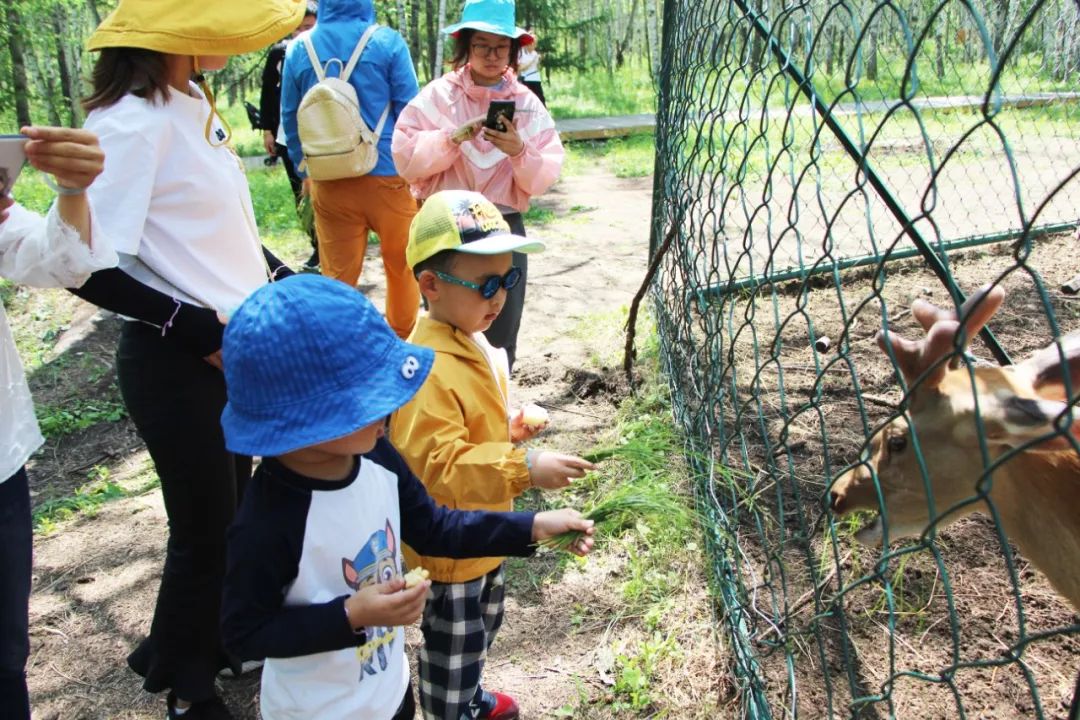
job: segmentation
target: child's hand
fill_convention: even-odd
[[[530,472],[531,481],[533,486],[547,489],[558,489],[568,486],[573,478],[582,478],[586,472],[595,468],[593,464],[579,457],[548,451],[532,451],[532,466]]]
[[[372,586],[363,587],[345,601],[350,622],[355,629],[371,626],[400,626],[413,624],[419,619],[423,611],[430,582],[426,580],[409,589],[405,589],[405,579],[395,578],[388,582]]]
[[[533,542],[539,542],[569,531],[578,531],[585,534],[566,550],[582,557],[590,552],[593,546],[594,522],[586,519],[578,511],[567,508],[561,509],[537,513],[534,517],[532,536]]]
[[[519,442],[530,439],[549,426],[548,412],[536,404],[527,404],[511,417],[510,424],[510,433],[512,442]]]

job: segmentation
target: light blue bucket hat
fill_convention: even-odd
[[[534,43],[535,38],[525,30],[515,25],[515,0],[466,0],[462,13],[461,21],[442,30],[442,32],[456,37],[458,32],[463,29],[470,29],[518,39],[523,46]]]
[[[434,362],[434,351],[399,340],[372,304],[355,289],[325,276],[302,274],[265,285],[248,297],[230,319],[224,332],[223,357],[228,398],[221,420],[228,450],[245,455],[274,456],[348,435],[389,415],[410,400],[424,382]]]

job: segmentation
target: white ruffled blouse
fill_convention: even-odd
[[[81,240],[77,231],[60,220],[55,203],[45,219],[16,204],[10,208],[8,220],[0,224],[0,277],[22,284],[38,287],[79,287],[96,270],[117,266],[118,258],[112,248],[92,231],[93,250]],[[16,473],[43,442],[21,363],[2,305],[0,305],[0,482],[4,482]],[[96,224],[91,212],[91,228]]]

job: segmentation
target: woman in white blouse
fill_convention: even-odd
[[[149,633],[128,656],[128,665],[144,679],[143,688],[152,693],[167,691],[167,717],[191,720],[232,718],[215,687],[216,673],[227,666],[239,671],[223,651],[219,627],[226,535],[251,468],[251,458],[228,453],[219,421],[227,395],[221,365],[222,319],[284,267],[261,246],[243,165],[228,144],[229,130],[216,111],[203,71],[223,68],[229,55],[254,51],[287,35],[301,22],[306,6],[297,0],[122,0],[90,38],[88,48],[99,53],[92,75],[85,127],[96,132],[109,161],[90,194],[96,213],[96,231],[108,238],[121,257],[118,269],[99,271],[75,294],[126,317],[117,352],[118,383],[126,408],[155,465],[169,522],[169,535],[160,587]]]
[[[82,284],[94,270],[115,266],[118,257],[101,238],[94,238],[91,215],[85,191],[103,167],[103,155],[92,132],[62,128],[25,128],[27,158],[38,169],[55,175],[59,196],[45,219],[30,212],[6,197],[0,198],[0,277],[34,287],[73,287]],[[31,582],[32,528],[26,462],[43,442],[15,344],[0,303],[0,703],[4,716],[20,720],[30,720],[30,710],[25,677],[25,663],[28,656],[28,604]]]

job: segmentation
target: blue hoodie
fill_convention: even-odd
[[[349,79],[350,84],[356,89],[362,117],[369,128],[374,129],[387,103],[392,105],[379,140],[379,160],[370,175],[391,176],[397,175],[391,153],[391,138],[399,114],[418,92],[418,84],[407,45],[398,32],[384,27],[374,32]],[[343,64],[347,63],[365,29],[376,19],[372,0],[320,0],[317,24],[308,34],[323,65],[331,58],[339,58]],[[288,45],[282,72],[281,97],[281,117],[290,158],[298,167],[303,157],[297,126],[297,111],[304,94],[318,82],[303,42],[295,40]],[[329,68],[332,75],[339,72],[335,63]]]

